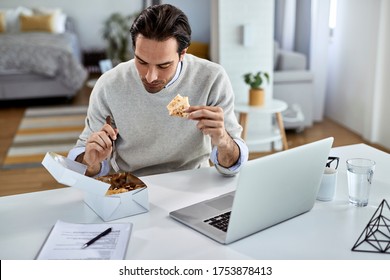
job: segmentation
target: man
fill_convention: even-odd
[[[234,111],[234,98],[231,85],[226,73],[220,65],[186,54],[191,38],[191,30],[186,15],[174,6],[163,4],[149,7],[136,18],[130,30],[132,38],[135,58],[120,64],[100,77],[95,86],[91,95],[85,127],[75,147],[70,152],[68,157],[87,165],[87,176],[101,176],[114,171],[128,171],[138,176],[209,166],[209,157],[220,172],[227,175],[236,174],[242,164],[248,157],[248,148],[240,137],[242,127],[238,124]],[[188,118],[169,116],[166,106],[177,94],[189,97],[190,106],[187,110]],[[106,123],[107,115],[113,120],[111,124]]]

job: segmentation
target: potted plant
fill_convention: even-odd
[[[265,101],[265,94],[264,90],[262,86],[265,82],[269,83],[269,73],[260,71],[256,73],[248,73],[244,75],[244,82],[250,86],[249,97],[249,105],[252,106],[263,106]]]
[[[113,65],[116,65],[121,62],[129,60],[131,58],[130,49],[130,45],[131,39],[129,30],[135,18],[138,14],[128,15],[126,16],[119,13],[113,13],[108,19],[104,21],[102,33],[103,39],[107,40],[107,50],[106,48],[107,57],[111,60]]]

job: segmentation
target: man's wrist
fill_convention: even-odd
[[[76,161],[80,163],[84,162],[83,161],[84,156],[85,152],[84,152],[80,154],[75,158],[75,162]]]
[[[219,163],[219,165],[223,167],[228,168],[236,164],[239,158],[240,154],[239,148],[236,142],[227,134],[226,144],[217,146],[218,154],[217,159]]]
[[[219,150],[229,150],[231,148],[233,140],[227,132],[225,131],[224,137],[217,146]]]
[[[76,157],[76,161],[81,163],[87,166],[87,169],[85,175],[91,177],[92,177],[100,173],[102,166],[101,162],[95,165],[90,165],[86,162],[84,158],[85,152],[84,152],[82,153]]]

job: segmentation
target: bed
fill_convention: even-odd
[[[63,32],[49,32],[32,30],[28,32],[4,32],[0,33],[0,100],[9,100],[60,97],[72,98],[80,89],[83,86],[88,74],[82,63],[81,52],[79,44],[79,39],[74,29],[72,19],[66,16]]]

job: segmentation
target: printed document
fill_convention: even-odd
[[[124,259],[131,234],[132,228],[132,223],[117,223],[83,224],[69,223],[58,220],[54,226],[43,246],[38,254],[37,259],[43,259],[47,260],[51,259],[64,260],[68,259],[77,260],[119,260]],[[110,233],[100,238],[86,248],[82,248],[83,245],[110,227],[112,228]]]

